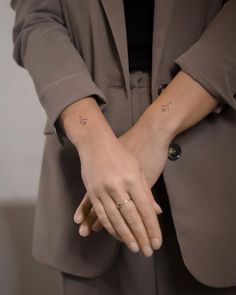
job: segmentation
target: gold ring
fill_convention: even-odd
[[[116,205],[119,210],[121,206],[122,205],[126,203],[132,199],[125,199],[127,200],[120,201],[116,201]]]

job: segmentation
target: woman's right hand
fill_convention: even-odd
[[[157,217],[156,212],[153,206],[153,196],[137,158],[115,137],[104,135],[95,139],[86,149],[80,149],[81,171],[82,178],[87,191],[87,195],[91,202],[98,218],[101,223],[111,235],[119,235],[124,243],[132,250],[138,249],[135,244],[142,248],[144,255],[149,256],[153,253],[151,248],[158,249],[162,242],[161,233]],[[118,209],[115,202],[129,199],[133,200],[124,204]],[[152,243],[153,238],[157,242]],[[76,213],[75,215],[75,223],[76,221]]]

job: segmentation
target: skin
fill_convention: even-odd
[[[60,124],[67,136],[76,147],[80,156],[82,177],[87,191],[74,216],[74,221],[78,224],[87,225],[87,232],[80,231],[81,236],[89,235],[94,224],[94,230],[100,230],[104,227],[110,234],[127,245],[129,249],[135,252],[141,249],[144,255],[148,257],[152,255],[154,249],[159,249],[162,243],[162,237],[157,215],[163,211],[156,203],[152,194],[151,188],[158,179],[167,161],[168,146],[177,134],[193,126],[212,112],[219,102],[196,81],[181,70],[161,94],[145,111],[133,127],[117,139],[104,117],[95,100],[91,97],[80,100],[66,108],[59,117]],[[129,198],[133,199],[117,210],[115,200],[123,200]]]

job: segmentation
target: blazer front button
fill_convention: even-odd
[[[168,158],[173,161],[174,161],[180,158],[182,152],[180,147],[179,145],[175,143],[171,143],[169,146],[168,153]]]
[[[164,89],[169,85],[167,84],[161,84],[158,89],[158,95],[160,95]]]

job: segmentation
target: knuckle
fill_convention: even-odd
[[[92,199],[94,199],[96,195],[93,187],[86,187],[86,192],[87,190],[86,194],[87,198]]]
[[[130,174],[126,174],[124,177],[124,183],[129,186],[134,184],[137,180],[138,178],[136,173],[128,173]]]
[[[108,191],[112,193],[112,192],[116,192],[120,189],[121,185],[121,180],[116,177],[112,177],[114,178],[108,180],[104,182],[104,188]]]
[[[94,198],[100,195],[104,192],[104,184],[100,181],[93,181],[90,185],[86,186],[87,193],[91,199],[92,196]]]

